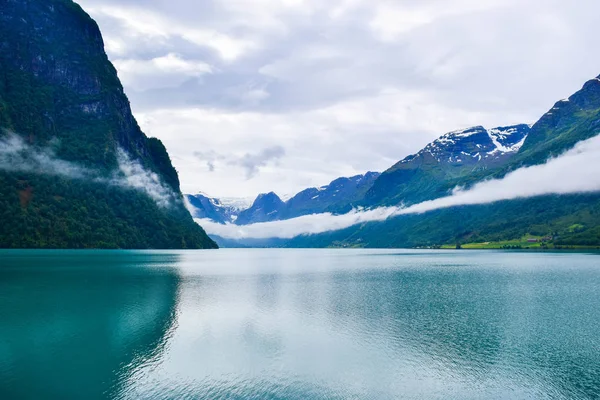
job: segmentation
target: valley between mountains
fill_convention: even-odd
[[[370,172],[360,176],[338,179],[326,186],[304,190],[284,203],[274,192],[260,195],[251,205],[231,207],[219,200],[205,195],[187,195],[189,207],[194,217],[200,220],[240,226],[290,220],[305,216],[317,220],[317,215],[323,215],[322,220],[392,207],[403,208],[450,196],[458,190],[467,190],[487,181],[498,182],[512,173],[534,166],[543,166],[582,143],[600,135],[600,78],[594,78],[585,83],[582,89],[568,98],[559,101],[535,123],[500,127],[488,129],[478,126],[446,133],[415,154],[407,156],[382,173]],[[336,229],[307,230],[290,239],[288,234],[278,234],[276,225],[267,230],[275,237],[267,239],[268,234],[242,234],[249,230],[231,229],[213,229],[216,240],[227,246],[340,247],[434,247],[507,248],[594,248],[600,245],[600,177],[592,172],[583,184],[566,193],[543,189],[544,181],[551,183],[554,176],[541,175],[531,183],[543,186],[537,195],[516,195],[507,200],[499,196],[497,200],[438,209],[411,215],[378,214],[373,220],[357,217],[354,224]],[[574,178],[593,171],[593,165],[588,164],[572,172]],[[281,226],[283,231],[291,222]]]

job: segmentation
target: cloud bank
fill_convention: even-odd
[[[342,229],[366,222],[381,221],[398,216],[412,214],[420,214],[436,210],[458,206],[488,204],[500,201],[554,194],[567,194],[600,192],[600,135],[578,143],[574,148],[555,158],[548,160],[545,164],[521,168],[510,173],[501,179],[482,181],[466,191],[457,187],[450,196],[424,202],[407,207],[384,207],[371,210],[355,210],[345,215],[333,215],[329,213],[309,215],[289,220],[255,224],[246,226],[226,225],[217,224],[208,220],[198,220],[208,233],[231,239],[242,239],[291,238],[305,234],[315,234]]]
[[[23,172],[66,177],[70,179],[85,180],[102,184],[137,190],[146,194],[151,198],[161,207],[167,207],[179,197],[167,186],[162,182],[157,174],[146,170],[138,161],[132,160],[124,150],[118,149],[117,153],[118,169],[109,176],[104,176],[98,171],[84,167],[75,163],[63,160],[56,156],[56,148],[59,143],[55,140],[50,142],[49,146],[41,148],[31,146],[24,142],[22,138],[12,133],[8,132],[4,138],[0,138],[0,170],[15,172]]]

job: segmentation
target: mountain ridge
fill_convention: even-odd
[[[223,203],[222,199],[210,197],[202,193],[195,195],[185,195],[191,206],[190,211],[195,218],[207,218],[218,223],[233,223],[240,225],[289,219],[305,215],[327,212],[342,213],[351,210],[362,197],[376,178],[380,175],[376,172],[367,172],[366,174],[337,178],[327,185],[305,189],[284,201],[274,192],[259,194],[249,207],[241,208],[237,208],[230,206],[234,203],[239,207],[242,202],[229,200],[229,205]]]

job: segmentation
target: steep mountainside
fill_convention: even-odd
[[[533,125],[520,150],[504,164],[491,169],[476,171],[470,174],[446,181],[444,184],[446,192],[457,186],[467,187],[484,179],[495,178],[500,178],[512,171],[521,167],[542,164],[550,158],[557,156],[572,148],[577,143],[600,134],[600,78],[595,78],[585,83],[583,88],[568,98],[559,101]]]
[[[102,38],[97,25],[79,6],[69,0],[0,0],[0,144],[0,247],[212,248],[217,246],[193,221],[183,204],[177,174],[162,143],[157,139],[146,137],[135,120],[115,69],[106,56]],[[155,201],[152,190],[147,184],[152,184],[171,196],[168,205]],[[49,164],[66,168],[48,168]]]
[[[557,246],[600,246],[600,193],[554,196],[545,196],[501,202],[485,205],[455,207],[421,214],[396,217],[383,222],[363,224],[340,231],[319,235],[299,237],[289,242],[289,246],[312,247],[337,246],[397,247],[432,246],[450,243],[501,241],[517,239],[527,234],[552,236]],[[486,164],[484,168],[472,169],[470,173],[461,173],[454,177],[442,174],[437,175],[439,181],[431,180],[431,174],[424,174],[423,169],[429,173],[431,165],[439,165],[443,157],[435,157],[429,146],[417,155],[406,159],[384,174],[380,180],[388,174],[397,180],[389,180],[388,184],[397,183],[388,189],[396,201],[414,202],[420,198],[440,197],[458,185],[467,186],[487,178],[500,178],[519,167],[541,164],[573,147],[578,142],[600,134],[600,77],[586,82],[582,89],[567,99],[560,101],[529,130],[522,125],[522,130],[529,131],[524,141],[521,134],[501,146],[517,148],[523,142],[518,152],[499,164]],[[372,191],[383,190],[382,182],[377,181]],[[409,189],[428,194],[416,196],[409,194]],[[476,127],[467,138],[478,135]],[[426,184],[414,183],[415,179],[424,180]],[[395,171],[404,171],[404,180],[400,179],[403,174]],[[452,158],[448,156],[446,160],[450,163]],[[413,168],[404,168],[405,163]]]
[[[447,182],[469,175],[477,171],[486,171],[506,164],[519,150],[528,136],[531,128],[527,125],[506,126],[488,130],[480,126],[448,133],[431,143],[417,154],[406,157],[381,175],[366,194],[363,204],[367,206],[409,204],[446,195],[448,190]]]
[[[532,165],[545,162],[549,157],[555,156],[574,146],[578,142],[600,134],[600,77],[587,81],[581,90],[569,97],[556,103],[553,108],[541,117],[539,121],[534,124],[518,155],[512,161],[510,165],[512,169],[524,165]]]

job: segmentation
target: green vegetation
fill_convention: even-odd
[[[129,248],[133,249],[156,248],[195,248],[214,247],[210,239],[204,240],[198,232],[201,228],[195,225],[183,208],[160,209],[149,197],[140,192],[93,183],[88,183],[59,177],[24,174],[9,174],[0,172],[0,247],[9,248]]]
[[[31,0],[26,2],[7,2],[0,11],[0,138],[8,130],[20,135],[30,147],[40,149],[51,146],[56,151],[56,157],[108,176],[117,168],[117,152],[120,147],[146,169],[156,174],[180,197],[179,179],[163,144],[157,139],[146,137],[135,120],[114,68],[104,52],[102,39],[96,23],[78,6],[70,0]],[[143,192],[97,183],[51,175],[53,171],[39,174],[0,170],[0,247],[40,248],[213,248],[217,246],[194,222],[181,201],[174,201],[171,207],[161,209]]]
[[[547,236],[553,236],[552,245],[560,248],[579,246],[600,247],[600,194],[581,195],[547,196],[499,202],[487,205],[466,206],[443,209],[422,214],[399,216],[383,222],[368,223],[338,231],[317,235],[304,236],[293,239],[287,245],[291,247],[327,247],[334,244],[338,247],[351,247],[358,243],[363,247],[373,248],[380,247],[385,248],[392,247],[411,248],[416,247],[437,248],[444,246],[455,248],[458,243],[463,248],[488,242],[492,248],[497,243],[514,246],[524,245],[523,238],[541,238]],[[573,230],[573,226],[581,226],[581,230]],[[539,244],[527,244],[531,247]]]

